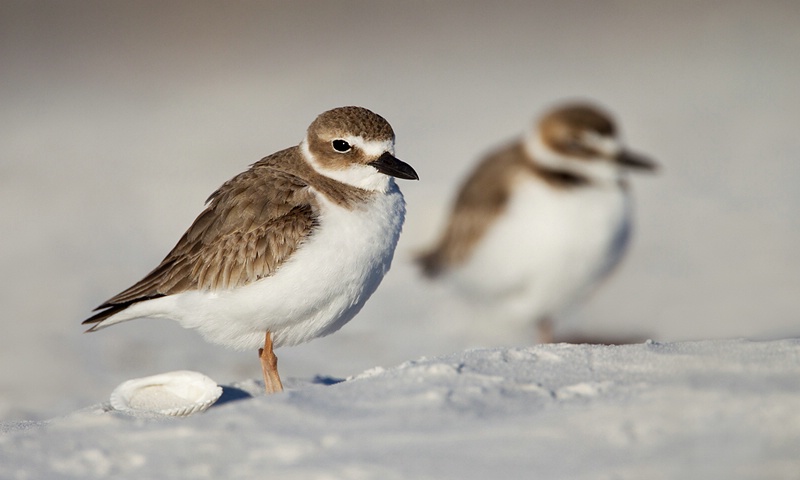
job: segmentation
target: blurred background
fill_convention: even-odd
[[[236,352],[212,345],[172,322],[140,319],[86,336],[80,323],[96,305],[143,277],[168,252],[221,183],[269,153],[298,143],[315,115],[339,105],[362,105],[388,118],[397,135],[397,156],[414,166],[422,181],[400,183],[408,203],[407,223],[390,274],[359,316],[335,335],[278,352],[283,377],[350,376],[365,369],[479,346],[531,344],[535,333],[505,328],[502,319],[479,316],[421,279],[409,260],[438,234],[457,186],[483,153],[522,134],[542,110],[563,99],[592,99],[614,112],[629,146],[658,160],[663,168],[657,176],[635,176],[636,224],[631,251],[615,274],[589,302],[572,313],[567,329],[589,335],[632,335],[664,341],[728,338],[779,338],[800,335],[800,161],[800,2],[722,2],[555,1],[551,2],[361,1],[270,2],[144,1],[4,1],[0,2],[0,220],[0,420],[47,418],[104,400],[116,385],[130,378],[179,369],[199,370],[221,383],[261,376],[255,352]]]

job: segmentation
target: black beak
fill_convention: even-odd
[[[619,164],[632,169],[648,171],[655,171],[658,169],[658,165],[653,161],[646,157],[629,151],[624,150],[619,153],[615,160]]]
[[[418,175],[412,167],[406,163],[396,158],[388,152],[385,152],[376,160],[368,164],[376,168],[379,172],[402,179],[419,180]]]

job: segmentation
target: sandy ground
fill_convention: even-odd
[[[179,418],[125,415],[101,403],[44,423],[0,423],[0,478],[169,478],[192,479],[275,477],[294,479],[581,479],[792,479],[800,467],[800,414],[797,409],[800,342],[791,340],[761,342],[709,340],[697,342],[661,343],[615,346],[554,344],[539,346],[471,350],[448,356],[410,361],[389,369],[375,368],[335,385],[292,381],[286,393],[265,397],[254,381],[227,386],[219,402],[202,414]]]

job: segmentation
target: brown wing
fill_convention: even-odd
[[[96,323],[136,302],[182,292],[190,289],[213,290],[237,287],[271,275],[284,263],[313,231],[317,223],[314,201],[303,180],[281,168],[280,162],[294,152],[290,149],[266,158],[224,184],[209,197],[206,209],[200,214],[173,249],[156,268],[136,284],[100,305],[96,310],[105,309],[82,323]]]
[[[478,241],[484,236],[500,212],[504,210],[508,201],[510,186],[519,170],[528,168],[520,144],[516,143],[490,155],[478,165],[462,186],[458,195],[447,225],[438,243],[430,250],[420,255],[417,260],[425,275],[435,277],[447,269],[465,261]]]

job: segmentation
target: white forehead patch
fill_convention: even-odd
[[[602,135],[592,131],[586,131],[581,134],[581,140],[587,145],[600,152],[605,156],[610,157],[616,157],[622,150],[622,144],[615,138]]]
[[[356,147],[362,151],[368,156],[371,156],[376,158],[386,152],[394,155],[394,142],[391,140],[374,140],[368,141],[359,136],[345,136],[340,139],[347,141],[352,146]]]

